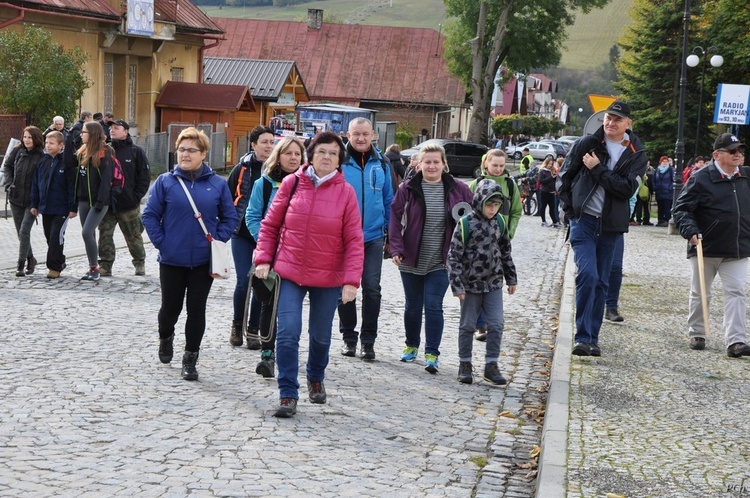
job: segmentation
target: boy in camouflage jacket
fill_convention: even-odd
[[[502,295],[504,278],[510,295],[515,293],[517,283],[515,267],[511,255],[511,243],[502,217],[497,214],[504,200],[500,186],[492,180],[482,180],[477,184],[472,203],[472,212],[460,220],[454,231],[448,256],[449,277],[453,294],[461,300],[461,315],[459,333],[459,382],[469,384],[473,383],[472,350],[474,329],[479,311],[483,312],[488,328],[485,360],[484,379],[493,385],[504,385],[506,380],[499,371],[498,363],[504,324]]]

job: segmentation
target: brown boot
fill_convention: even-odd
[[[229,341],[232,346],[243,346],[242,326],[242,322],[234,320],[232,322],[230,336]]]

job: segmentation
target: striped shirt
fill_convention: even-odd
[[[422,182],[421,186],[423,192],[426,208],[424,225],[416,268],[403,265],[398,269],[403,272],[419,275],[425,275],[433,271],[446,268],[443,258],[443,249],[446,225],[445,210],[445,199],[444,186],[442,181],[435,183]]]

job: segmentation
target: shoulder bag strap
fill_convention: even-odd
[[[193,199],[182,178],[178,177],[177,178],[185,193],[187,197],[194,212],[195,217],[199,223],[206,237],[209,242],[213,240],[213,238],[207,229],[205,225],[200,212],[198,211]]]

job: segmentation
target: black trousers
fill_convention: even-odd
[[[48,246],[46,261],[46,265],[49,270],[62,271],[65,264],[66,258],[64,254],[64,240],[63,242],[64,233],[62,229],[65,222],[68,218],[67,214],[63,215],[47,214],[42,214],[43,230]]]
[[[184,301],[187,295],[187,317],[185,327],[186,351],[198,352],[204,335],[206,322],[206,303],[214,279],[209,274],[209,264],[191,268],[160,264],[160,277],[162,302],[158,317],[158,328],[160,338],[166,338],[174,333],[176,324],[182,311]]]

